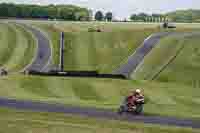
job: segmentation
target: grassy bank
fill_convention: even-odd
[[[0,60],[0,66],[2,66],[11,58],[12,54],[12,53],[14,50],[16,46],[16,34],[15,30],[11,28],[8,24],[4,23],[1,23],[0,26],[0,36],[1,34],[0,43],[1,43],[0,48],[0,55],[1,53]]]
[[[187,117],[200,118],[199,109],[200,102],[199,101],[200,93],[197,92],[200,90],[189,86],[185,86],[176,84],[151,82],[139,81],[114,80],[108,79],[85,79],[73,78],[37,77],[19,76],[15,75],[17,76],[4,77],[0,79],[0,95],[4,97],[23,99],[36,100],[44,101],[49,102],[55,102],[67,104],[96,107],[101,108],[107,108],[116,110],[123,99],[129,92],[131,90],[135,88],[144,88],[144,92],[148,102],[145,106],[145,113],[155,114],[160,115],[182,117]]]
[[[176,82],[186,84],[191,86],[195,88],[199,88],[199,56],[199,47],[200,49],[199,43],[200,39],[199,38],[200,35],[193,35],[195,36],[184,37],[186,38],[176,37],[169,37],[162,40],[161,40],[159,45],[145,58],[144,62],[140,65],[141,67],[137,70],[136,75],[136,79],[150,79],[155,76],[155,80],[165,82]]]
[[[156,46],[150,53],[150,54],[146,56],[144,60],[140,65],[136,71],[136,72],[133,76],[133,78],[143,80],[152,80],[157,73],[170,61],[183,46],[183,42],[186,40],[180,37],[174,36],[170,36],[162,39],[160,41]]]
[[[35,113],[31,112],[17,111],[9,109],[4,108],[0,108],[0,123],[1,125],[0,132],[25,133],[30,132],[45,133],[43,132],[54,133],[66,133],[66,131],[72,133],[100,133],[104,132],[109,133],[144,133],[142,132],[149,133],[158,133],[162,132],[179,133],[197,133],[200,131],[195,129],[185,128],[172,127],[153,125],[148,125],[124,122],[122,121],[107,120],[101,119],[96,119],[76,116],[66,115],[67,114],[49,113],[38,113],[40,112]]]
[[[1,41],[2,45],[1,46],[1,56],[0,58],[1,66],[5,67],[8,71],[13,72],[19,71],[23,69],[27,64],[31,63],[31,61],[34,56],[36,48],[36,43],[32,35],[21,27],[17,25],[10,23],[2,23],[0,29],[3,33],[2,34]]]
[[[54,64],[57,65],[59,64],[59,39],[60,31],[65,31],[65,70],[97,70],[103,73],[111,72],[118,66],[119,66],[122,61],[127,59],[144,40],[146,38],[151,34],[158,31],[156,24],[142,25],[138,24],[114,23],[75,23],[71,22],[67,23],[48,23],[46,24],[37,22],[31,23],[37,26],[47,33],[51,39],[53,44],[54,54]],[[87,32],[89,27],[102,28],[102,33]]]
[[[89,33],[85,32],[75,33],[67,33],[66,36],[65,47],[66,45],[65,51],[66,49],[65,55],[66,59],[65,64],[65,69],[68,70],[97,70],[101,72],[106,73],[112,72],[112,70],[116,68],[121,62],[134,52],[137,47],[143,42],[144,38],[145,38],[150,35],[153,31],[151,30],[142,31],[138,30],[139,31],[126,31],[120,32],[120,31],[100,33]]]
[[[166,31],[158,27],[162,24],[154,23],[117,23],[95,22],[73,22],[51,21],[24,21],[24,22],[36,25],[47,33],[51,39],[53,46],[53,53],[54,65],[58,67],[59,61],[59,39],[60,31],[65,31],[65,70],[97,70],[103,73],[110,73],[121,64],[127,60],[128,56],[132,54],[135,50],[144,40],[146,38],[151,34],[157,32]],[[167,31],[178,32],[184,32],[199,31],[200,25],[198,24],[177,24],[177,29],[167,30]],[[88,28],[100,29],[103,31],[100,33],[88,32]]]

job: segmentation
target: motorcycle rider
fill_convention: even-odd
[[[140,89],[136,89],[135,91],[131,91],[130,95],[128,95],[125,99],[123,103],[120,107],[118,111],[119,114],[122,114],[124,112],[132,112],[138,114],[140,114],[143,110],[144,99],[144,95],[142,93]]]
[[[135,109],[138,101],[142,98],[144,98],[143,93],[142,95],[141,89],[137,89],[131,93],[132,94],[128,96],[127,99],[127,104],[129,109]]]

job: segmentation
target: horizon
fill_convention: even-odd
[[[155,13],[165,13],[174,11],[179,10],[200,9],[200,1],[196,0],[187,1],[185,0],[168,0],[164,2],[160,0],[154,0],[154,2],[151,2],[143,0],[138,1],[136,0],[120,0],[116,3],[112,0],[63,0],[41,0],[43,1],[37,0],[25,0],[27,1],[21,0],[1,0],[0,3],[5,3],[24,4],[29,4],[44,5],[55,4],[53,5],[63,4],[70,5],[74,5],[86,8],[93,10],[93,12],[95,12],[99,10],[103,11],[104,13],[110,11],[111,11],[116,19],[127,19],[132,14],[136,14],[142,12],[150,14]]]

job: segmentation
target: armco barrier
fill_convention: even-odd
[[[125,79],[127,78],[123,75],[107,74],[100,74],[96,71],[66,71],[62,72],[56,71],[52,71],[47,73],[46,71],[46,73],[33,71],[29,71],[28,74],[31,75],[47,76],[51,76],[64,77],[81,77],[96,78],[104,78],[119,79]]]

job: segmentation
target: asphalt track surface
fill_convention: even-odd
[[[33,58],[33,62],[31,64],[30,63],[26,69],[28,71],[33,70],[31,71],[44,72],[48,71],[51,59],[51,48],[49,39],[39,30],[29,25],[21,23],[16,23],[22,26],[26,29],[27,29],[32,32],[35,37],[37,40],[37,52],[34,59]]]
[[[25,111],[45,112],[64,113],[76,115],[79,115],[94,118],[100,118],[112,120],[118,120],[132,122],[139,122],[147,124],[156,124],[169,126],[173,126],[186,127],[199,129],[200,127],[200,121],[195,120],[183,119],[179,119],[170,117],[154,116],[135,115],[127,114],[120,115],[113,111],[104,109],[100,109],[83,107],[78,107],[59,104],[51,104],[36,102],[29,101],[15,100],[10,99],[0,98],[0,106],[3,107],[17,109]]]
[[[15,109],[27,111],[44,112],[49,112],[64,113],[76,115],[80,115],[89,117],[98,118],[117,120],[127,121],[132,122],[139,122],[149,124],[157,124],[161,125],[174,126],[194,128],[200,128],[200,120],[181,119],[170,117],[154,116],[146,115],[148,116],[142,115],[136,116],[129,114],[120,115],[115,112],[111,110],[101,109],[82,107],[71,106],[59,104],[53,104],[37,102],[12,99],[2,98],[0,96],[0,107],[3,107]],[[127,77],[130,76],[130,73],[135,70],[138,64],[143,60],[144,56],[150,52],[150,51],[162,37],[169,35],[169,33],[159,33],[153,35],[145,40],[143,44],[136,51],[132,56],[130,56],[127,64],[123,65],[116,71],[114,73],[127,75]],[[51,55],[51,50],[49,44],[49,40],[38,30],[32,27],[27,25],[22,25],[24,26],[30,30],[34,34],[38,41],[38,50],[37,55],[35,59],[31,65],[29,66],[28,70],[43,71],[48,65]]]
[[[133,74],[134,70],[136,70],[137,66],[141,63],[146,55],[152,50],[162,37],[164,37],[170,34],[174,34],[169,32],[168,32],[165,32],[161,33],[156,33],[150,36],[146,39],[145,40],[141,46],[137,49],[136,50],[131,56],[129,56],[128,60],[124,65],[123,63],[120,67],[113,71],[113,74],[119,74],[123,75],[128,78],[130,78],[131,74]]]

